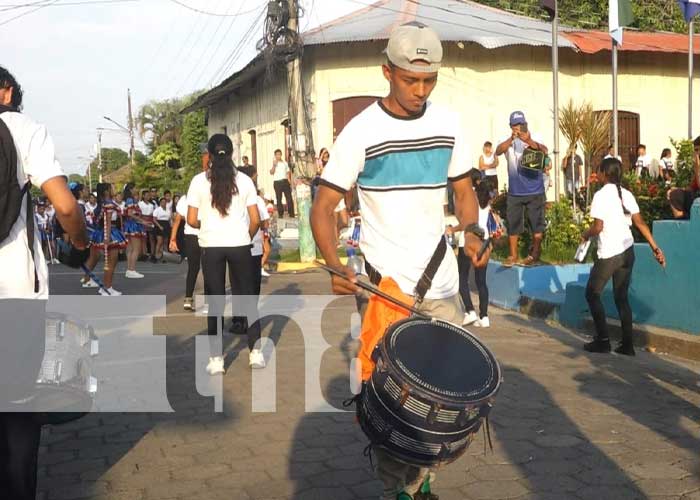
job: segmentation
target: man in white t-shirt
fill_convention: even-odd
[[[327,264],[348,278],[332,277],[333,292],[339,294],[356,294],[363,325],[358,359],[365,382],[370,378],[373,367],[370,354],[378,340],[364,334],[370,329],[388,326],[371,324],[373,315],[365,314],[370,307],[379,313],[380,305],[359,291],[355,271],[341,264],[336,252],[334,211],[346,192],[357,182],[361,208],[361,225],[360,248],[365,257],[369,279],[383,290],[398,288],[408,299],[417,294],[416,306],[428,314],[458,324],[464,319],[464,308],[458,293],[458,276],[455,254],[445,250],[443,202],[448,180],[454,185],[456,215],[464,227],[469,226],[466,249],[476,266],[482,267],[488,258],[488,253],[477,262],[476,256],[482,241],[472,233],[478,217],[476,198],[468,174],[470,158],[459,118],[455,113],[430,103],[428,99],[437,82],[437,74],[442,57],[442,46],[436,32],[422,24],[412,21],[392,31],[386,51],[388,61],[381,68],[390,86],[389,95],[371,105],[348,123],[336,140],[321,178],[312,210],[311,220],[315,240]],[[379,446],[372,449],[377,459],[377,473],[383,484],[383,499],[395,499],[402,491],[412,496],[432,474],[427,468],[400,463]],[[427,267],[432,267],[432,283],[426,290],[419,282]]]
[[[138,203],[139,209],[141,210],[142,218],[150,224],[144,226],[147,235],[145,241],[142,247],[142,252],[147,255],[151,262],[156,262],[155,253],[156,240],[155,229],[155,224],[153,224],[153,214],[156,207],[153,203],[151,191],[147,190],[142,190],[141,199]]]
[[[45,307],[48,296],[48,269],[42,251],[29,193],[22,191],[19,207],[13,203],[3,207],[2,217],[10,217],[10,210],[19,212],[7,234],[0,242],[0,365],[0,488],[3,498],[18,500],[34,500],[36,495],[36,474],[41,425],[25,408],[25,401],[33,401],[35,383],[43,358],[46,327]],[[56,160],[53,142],[46,129],[21,113],[22,89],[6,68],[0,67],[0,162],[9,162],[0,167],[10,169],[16,165],[16,181],[20,188],[32,186],[40,188],[55,208],[56,216],[73,245],[64,262],[76,268],[87,259],[87,237],[82,211],[68,188],[65,175]]]
[[[292,198],[291,185],[291,172],[289,166],[282,158],[282,151],[278,148],[274,153],[275,157],[273,163],[270,173],[273,177],[273,186],[275,190],[278,214],[280,218],[284,217],[285,206],[282,202],[282,196],[284,195],[286,205],[289,217],[294,218],[295,216],[294,203]]]

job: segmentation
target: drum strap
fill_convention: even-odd
[[[424,272],[418,281],[414,290],[414,298],[417,304],[422,303],[423,299],[430,288],[434,277],[438,270],[446,254],[447,248],[447,243],[444,237],[441,237],[435,250]],[[382,279],[382,275],[365,259],[365,269],[370,281],[375,285],[379,285]]]

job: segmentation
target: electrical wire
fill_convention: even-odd
[[[36,7],[1,22],[0,21],[0,26],[5,25],[15,20],[23,17],[37,11],[49,6],[52,4],[57,2],[59,0],[49,0],[48,3],[44,2],[44,4]]]
[[[172,2],[197,13],[211,16],[222,17],[235,17],[241,15],[243,15],[254,12],[260,7],[257,7],[247,11],[241,12],[237,14],[223,14],[206,11],[195,8],[190,6],[179,0],[169,0]]]

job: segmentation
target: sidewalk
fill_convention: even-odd
[[[367,443],[351,412],[304,413],[304,346],[299,326],[276,316],[266,322],[263,334],[275,339],[277,347],[276,413],[251,413],[251,380],[244,337],[225,335],[229,367],[224,379],[224,413],[214,414],[212,400],[195,393],[193,371],[193,333],[205,330],[204,319],[181,315],[181,300],[173,300],[171,317],[156,319],[156,332],[165,333],[174,345],[168,365],[168,395],[175,414],[93,414],[70,424],[45,430],[40,461],[39,498],[49,500],[93,498],[135,500],[176,499],[307,499],[330,500],[377,498],[381,490],[362,451]],[[441,500],[514,499],[667,499],[700,500],[700,385],[700,364],[642,352],[632,359],[611,355],[589,355],[580,350],[584,339],[564,329],[491,308],[492,329],[474,331],[493,349],[504,370],[504,381],[491,416],[494,451],[484,453],[483,437],[479,434],[465,456],[439,473],[435,490]],[[357,347],[348,334],[354,305],[352,298],[337,298],[322,316],[325,341],[330,345],[321,362],[321,386],[328,401],[341,410],[340,402],[348,396],[348,364]],[[329,293],[328,276],[319,270],[302,273],[275,275],[267,281],[262,292],[288,295]],[[180,293],[181,284],[174,277],[169,294]]]

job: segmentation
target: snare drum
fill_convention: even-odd
[[[44,356],[36,383],[34,395],[31,401],[31,406],[37,420],[43,423],[57,424],[77,419],[91,410],[93,400],[97,391],[97,380],[93,372],[92,358],[98,354],[98,341],[91,326],[73,321],[62,315],[46,313],[46,335]]]
[[[434,467],[452,462],[464,453],[490,411],[501,382],[501,370],[495,357],[483,343],[463,328],[441,320],[408,318],[392,324],[372,354],[377,364],[371,377],[364,387],[357,401],[357,412],[360,425],[372,444],[381,447],[398,460],[415,466]]]

